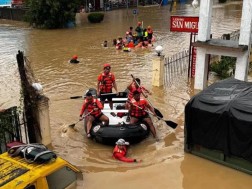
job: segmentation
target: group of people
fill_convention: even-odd
[[[113,110],[113,105],[111,93],[113,88],[114,88],[117,95],[119,94],[117,88],[115,76],[112,72],[110,72],[111,68],[110,64],[104,64],[103,68],[103,72],[98,76],[97,83],[97,94],[100,98],[100,100],[94,98],[90,92],[87,93],[83,104],[81,109],[80,116],[80,121],[86,109],[88,114],[87,119],[87,136],[90,137],[90,131],[92,123],[96,118],[98,121],[105,122],[105,125],[108,125],[109,123],[108,117],[104,115],[101,111],[103,109],[105,100],[107,100],[109,104],[110,109]],[[155,116],[155,112],[153,108],[146,99],[139,97],[142,93],[146,98],[147,96],[145,93],[151,94],[147,89],[140,85],[140,78],[134,78],[132,82],[127,86],[128,91],[129,89],[128,99],[125,107],[129,110],[130,122],[132,125],[140,120],[146,121],[150,127],[150,129],[154,138],[156,137],[155,127],[154,127],[150,117],[149,116],[148,111],[151,111]],[[113,112],[111,112],[112,117],[117,115]]]
[[[80,114],[79,120],[82,120],[84,116],[85,118],[87,122],[87,126],[86,131],[88,139],[91,137],[90,132],[92,125],[93,121],[98,121],[103,122],[104,126],[109,125],[109,118],[101,112],[104,107],[104,103],[106,99],[109,104],[110,109],[113,110],[113,103],[111,94],[113,87],[117,95],[119,94],[118,91],[115,76],[111,71],[111,64],[104,64],[103,68],[103,72],[98,76],[97,83],[97,95],[99,96],[100,100],[93,97],[92,93],[87,92],[81,109]],[[156,138],[156,131],[152,121],[148,113],[149,110],[153,115],[156,115],[154,109],[148,102],[145,98],[141,98],[141,94],[147,97],[146,93],[151,94],[147,89],[140,85],[140,78],[134,78],[133,80],[127,87],[129,91],[128,98],[125,107],[128,111],[129,120],[130,124],[134,124],[140,121],[144,121],[147,123],[154,138]],[[116,151],[124,151],[124,147],[120,148],[119,142],[118,145],[114,153],[117,154]],[[111,112],[112,117],[117,115],[113,112]],[[85,111],[85,115],[83,115]],[[119,155],[115,155],[116,157]]]
[[[153,31],[151,26],[146,27],[148,28],[143,28],[142,23],[143,22],[138,22],[136,27],[134,31],[132,25],[127,32],[126,30],[125,37],[118,37],[118,39],[113,39],[113,46],[115,46],[118,50],[122,49],[137,48],[144,48],[151,47],[153,46],[152,42],[156,40],[155,39],[153,35]],[[106,41],[104,41],[103,46],[106,47],[108,46],[108,42]]]

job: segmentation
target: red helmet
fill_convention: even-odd
[[[106,63],[105,65],[104,63],[104,68],[109,67],[111,67],[110,64]]]
[[[77,60],[78,58],[78,56],[77,55],[73,55],[72,59]]]

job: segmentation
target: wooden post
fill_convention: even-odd
[[[164,57],[162,54],[161,56],[155,57],[152,61],[153,65],[152,74],[152,84],[153,86],[157,86],[158,87],[163,86],[164,78]]]
[[[23,52],[19,51],[18,50],[18,54],[16,56],[20,76],[21,86],[23,94],[24,102],[24,113],[26,117],[27,130],[29,141],[29,143],[36,143],[37,141],[36,134],[36,130],[39,128],[36,120],[34,117],[33,111],[33,107],[32,107],[34,104],[30,95],[29,90],[30,86],[27,78],[24,63],[24,59]]]

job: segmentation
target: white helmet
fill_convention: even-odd
[[[129,142],[127,142],[123,139],[119,139],[116,143],[118,145],[129,145]]]

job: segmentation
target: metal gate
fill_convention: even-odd
[[[186,51],[183,51],[171,56],[172,57],[165,58],[164,69],[165,74],[164,79],[164,83],[167,85],[173,84],[172,83],[175,78],[185,74],[187,74],[188,70],[189,60],[189,50],[184,50]]]
[[[27,140],[27,136],[26,127],[23,121],[23,124],[20,124],[20,116],[19,116],[17,107],[16,106],[8,109],[3,112],[0,113],[0,153],[7,151],[7,144],[14,141],[22,142],[26,142]]]

